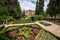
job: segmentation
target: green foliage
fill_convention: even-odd
[[[35,28],[39,28],[39,26],[38,26],[34,24],[35,25],[25,25],[25,27],[23,26],[9,27],[7,28],[4,27],[0,28],[0,40],[16,40],[16,39],[18,36],[22,36],[26,39],[23,40],[27,39],[25,40],[28,40],[29,35],[30,35],[34,32],[32,30],[35,26]],[[10,38],[6,35],[10,32],[15,30],[19,31],[17,32],[19,33],[15,36],[16,38],[12,37],[14,38]],[[30,26],[31,26],[31,27],[30,28]],[[13,32],[13,34],[14,34],[14,33]]]
[[[18,20],[16,20],[12,23],[31,23],[34,22],[30,19],[32,18],[30,18],[26,20],[25,18],[21,18]]]
[[[47,12],[50,16],[51,18],[54,17],[56,18],[58,16],[56,15],[60,13],[60,0],[56,1],[58,0],[50,0],[49,4],[48,5]]]
[[[44,12],[40,15],[44,15],[42,16],[47,17],[48,13]]]
[[[5,16],[0,16],[0,24],[6,21],[14,21],[14,18],[11,16],[7,16],[3,15]]]
[[[9,21],[14,21],[14,18],[11,16],[6,16],[6,20]]]
[[[43,15],[39,15],[39,18],[42,19],[45,17]]]
[[[30,31],[33,29],[31,28],[26,28],[25,30],[22,28],[19,29],[19,34],[17,35],[23,35],[27,38],[30,36],[28,35],[34,32]],[[23,32],[25,31],[26,29],[26,32]],[[22,31],[23,29],[24,31]]]
[[[60,14],[58,15],[59,17],[60,19]]]
[[[0,40],[13,40],[7,37],[7,36],[3,34],[4,35],[0,35]]]
[[[18,0],[12,0],[8,1],[10,2],[12,6],[11,7],[9,6],[8,10],[9,8],[9,15],[13,16],[14,18],[18,18],[18,20],[21,16],[21,10]],[[7,4],[7,6],[8,6],[8,5]]]
[[[36,3],[36,5],[35,14],[39,15],[40,14],[43,12],[44,2],[44,0],[37,0]]]
[[[4,16],[2,15],[8,15],[8,11],[6,6],[4,6],[0,5],[0,15]]]
[[[21,10],[18,0],[0,0],[0,15],[3,15],[1,16],[6,15],[11,16],[15,18],[20,18],[21,16]]]
[[[34,21],[36,21],[41,20],[45,17],[42,15],[35,15],[30,18]]]
[[[13,18],[20,19],[21,15],[21,10],[18,0],[0,0],[0,24],[6,21],[11,21],[15,19]]]
[[[25,10],[23,10],[23,12],[22,16],[25,17]]]
[[[25,23],[25,19],[23,18],[18,19],[20,20],[16,20],[12,23]]]
[[[6,32],[8,28],[2,27],[0,27],[0,40],[13,40],[9,38],[8,38],[6,34],[4,33]]]

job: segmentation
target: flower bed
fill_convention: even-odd
[[[7,38],[11,40],[34,40],[35,38],[38,34],[40,30],[40,27],[38,25],[32,24],[34,25],[25,25],[13,27],[9,27],[7,28],[5,33],[3,34],[6,35]],[[4,40],[5,40],[5,39],[4,38]]]

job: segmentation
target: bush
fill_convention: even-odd
[[[44,16],[40,15],[35,15],[30,18],[34,21],[36,21],[44,19]]]
[[[13,21],[15,19],[13,17],[9,16],[0,16],[0,24],[2,24],[4,22],[9,21]]]
[[[16,20],[12,23],[25,23],[25,19],[23,18],[18,19],[20,20]]]
[[[60,14],[58,15],[59,17],[60,19]]]
[[[14,21],[14,18],[11,16],[7,16],[6,19],[8,21]]]

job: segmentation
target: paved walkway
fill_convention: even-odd
[[[37,24],[43,28],[44,29],[48,31],[56,36],[60,37],[60,25],[55,24],[51,22],[45,21],[38,21],[34,23]],[[45,22],[51,24],[51,26],[45,26],[39,23],[40,22]]]

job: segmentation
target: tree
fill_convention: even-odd
[[[8,11],[6,6],[0,5],[0,16],[7,15],[8,15]]]
[[[0,0],[0,23],[2,23],[6,21],[11,20],[12,17],[13,19],[13,17],[17,19],[20,19],[22,12],[21,14],[21,10],[18,0]]]
[[[56,5],[57,3],[57,13],[60,14],[60,0],[55,0],[57,1]]]
[[[35,14],[39,15],[39,14],[43,13],[44,1],[45,0],[37,0],[36,5]]]
[[[23,17],[25,17],[25,10],[23,10]]]
[[[59,0],[50,0],[49,5],[48,3],[47,13],[50,13],[48,14],[52,17],[50,18],[55,17],[56,19],[56,16],[59,12],[60,9],[59,8],[60,3],[59,5],[60,1],[58,3],[57,1]]]
[[[15,18],[20,18],[21,16],[21,10],[18,0],[6,0],[5,4],[8,8],[8,10],[9,16],[13,16]]]

